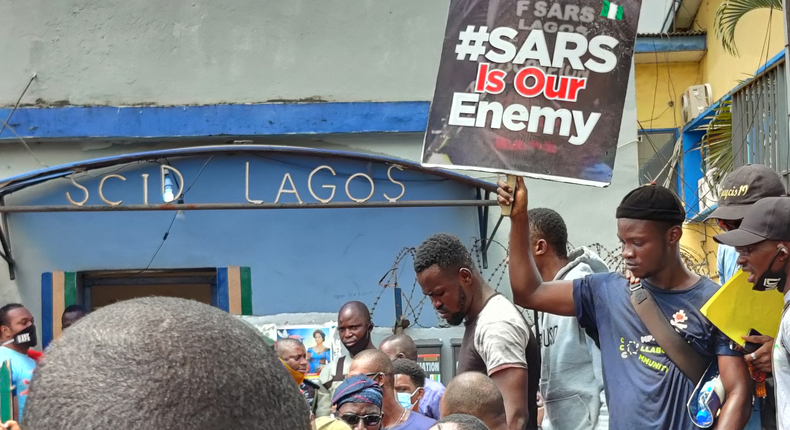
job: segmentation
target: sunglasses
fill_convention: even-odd
[[[374,414],[364,415],[364,416],[348,413],[350,414],[344,414],[341,416],[341,420],[352,426],[356,426],[361,419],[365,426],[374,426],[379,424],[382,419],[382,415]]]

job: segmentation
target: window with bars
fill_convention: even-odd
[[[747,164],[763,164],[776,170],[782,177],[786,187],[790,186],[790,138],[788,134],[788,116],[786,66],[785,58],[783,57],[762,70],[753,78],[732,92],[732,118],[734,166],[738,167]]]

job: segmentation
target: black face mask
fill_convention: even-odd
[[[778,270],[772,270],[774,264],[781,253],[786,252],[786,249],[778,250],[768,267],[755,283],[752,289],[758,291],[776,290],[783,294],[785,289],[787,280],[787,274],[784,266]]]
[[[371,334],[369,329],[362,338],[351,347],[346,346],[346,350],[347,349],[351,355],[355,355],[362,351],[366,349],[371,340]]]
[[[36,328],[34,324],[31,325],[14,335],[14,338],[4,343],[4,345],[12,343],[18,346],[25,347],[34,347],[37,345],[37,341]]]

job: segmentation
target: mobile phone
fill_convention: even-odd
[[[744,345],[744,349],[747,354],[750,353],[754,352],[762,346],[762,344],[750,342],[746,341]],[[761,333],[754,329],[750,329],[749,333],[748,331],[748,336],[759,336],[762,334]]]

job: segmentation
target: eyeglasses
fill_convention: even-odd
[[[360,415],[348,413],[341,416],[341,420],[352,426],[356,426],[361,419],[365,426],[374,426],[379,424],[382,419],[382,415],[376,414],[370,414],[362,416]]]
[[[367,378],[375,380],[378,376],[382,375],[386,375],[386,373],[384,372],[377,372],[373,373],[369,373],[365,374]]]

